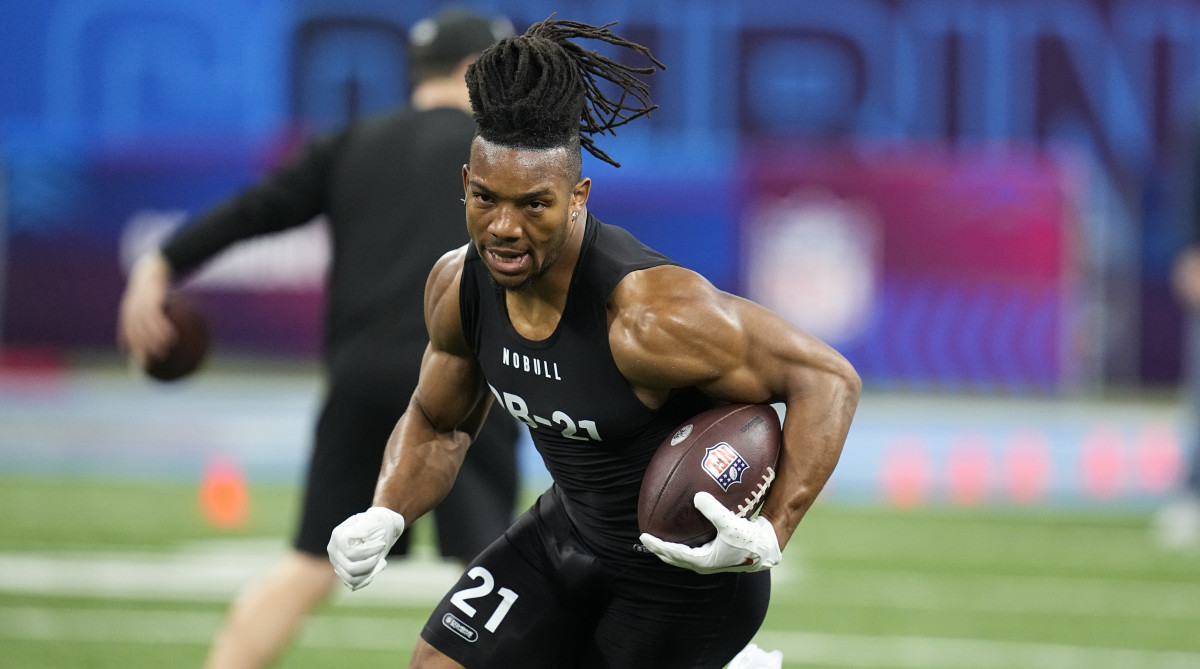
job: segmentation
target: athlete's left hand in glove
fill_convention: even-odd
[[[351,590],[356,590],[370,583],[373,578],[386,567],[386,556],[405,528],[405,522],[402,515],[383,506],[374,506],[345,520],[333,530],[327,548],[331,562],[336,573]]]
[[[715,539],[699,547],[664,541],[645,532],[640,537],[643,546],[666,563],[702,574],[725,572],[751,572],[769,569],[779,563],[782,558],[777,536],[770,522],[760,516],[751,520],[739,517],[706,492],[697,492],[694,498],[694,506],[715,525],[717,532]]]

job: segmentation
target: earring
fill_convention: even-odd
[[[460,202],[464,204],[465,204],[466,201],[465,198],[460,198]]]
[[[572,213],[572,219],[573,219],[577,218],[578,214],[578,212],[577,211]]]

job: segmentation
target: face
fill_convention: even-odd
[[[509,291],[525,291],[553,269],[568,242],[577,238],[572,233],[583,229],[582,213],[590,187],[590,179],[572,180],[568,150],[564,148],[537,150],[519,149],[497,145],[477,137],[473,142],[469,164],[463,168],[467,223],[470,237],[495,282]]]

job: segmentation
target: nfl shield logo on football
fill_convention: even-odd
[[[744,471],[748,468],[748,464],[736,450],[726,442],[721,442],[707,448],[701,465],[705,472],[710,476],[726,491],[735,483],[739,482]]]

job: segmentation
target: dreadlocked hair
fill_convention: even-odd
[[[552,21],[552,17],[533,25],[522,35],[501,40],[483,52],[467,71],[466,78],[478,135],[489,142],[524,149],[540,149],[581,146],[597,158],[615,166],[621,166],[596,145],[591,135],[605,133],[616,135],[614,129],[658,108],[650,101],[648,85],[634,75],[651,75],[656,68],[667,69],[647,48],[616,35],[607,29],[616,22],[598,26],[564,20]],[[571,42],[572,38],[594,39],[634,51],[646,57],[654,66],[629,67]],[[602,80],[616,85],[620,94],[614,99],[599,88]]]

